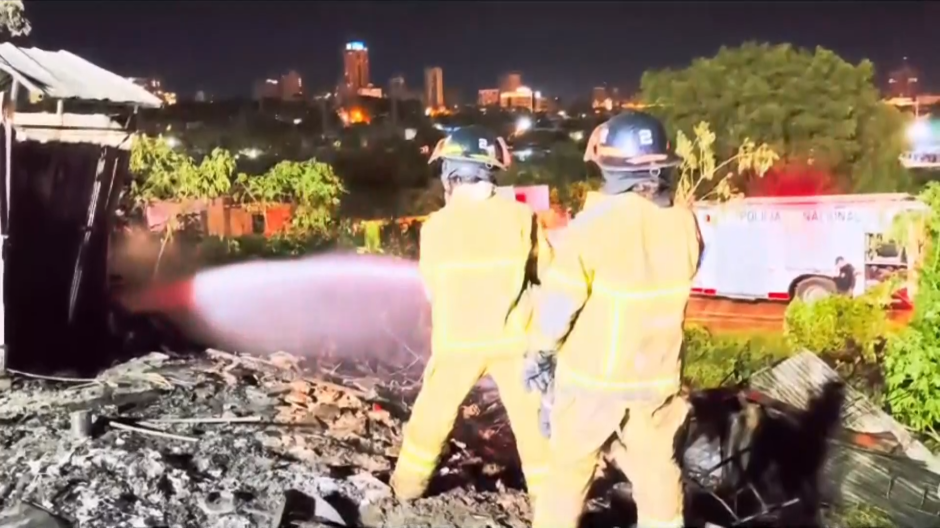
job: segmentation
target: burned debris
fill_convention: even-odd
[[[528,506],[522,493],[500,479],[516,480],[512,471],[498,465],[498,459],[456,439],[440,473],[457,483],[449,492],[408,505],[395,502],[386,483],[400,441],[401,421],[392,415],[408,407],[402,402],[378,394],[394,392],[367,379],[310,377],[285,353],[262,359],[211,351],[200,358],[179,358],[155,353],[108,370],[92,380],[43,380],[17,377],[11,389],[0,394],[0,447],[6,455],[0,477],[0,503],[6,510],[42,509],[77,526],[302,526],[491,526],[503,524],[523,526]],[[474,482],[483,477],[488,479],[491,492],[474,490]],[[486,398],[466,412],[480,414]],[[478,437],[494,436],[483,426]]]
[[[386,483],[401,441],[401,426],[420,380],[420,368],[390,376],[366,366],[318,363],[317,369],[283,352],[264,358],[211,350],[192,358],[156,353],[116,366],[91,379],[14,377],[11,389],[0,392],[0,448],[5,453],[0,472],[0,520],[26,527],[66,526],[99,527],[126,526],[284,527],[295,526],[528,526],[529,508],[507,421],[493,388],[480,387],[466,403],[427,499],[397,502]],[[843,387],[835,382],[813,402],[782,402],[752,390],[715,390],[690,394],[696,415],[678,449],[684,458],[693,513],[720,526],[820,525],[819,510],[831,496],[868,500],[860,491],[887,472],[849,458],[876,457],[888,467],[911,467],[904,475],[895,476],[896,518],[904,526],[921,526],[935,498],[918,505],[904,498],[923,481],[912,460],[859,446],[845,427],[836,433]],[[628,482],[610,470],[596,485],[586,521],[589,526],[628,526],[632,517]],[[777,379],[778,390],[794,380],[779,374],[805,356],[797,356],[754,382]],[[793,461],[815,449],[820,458],[802,469]],[[829,489],[848,474],[840,494]],[[843,406],[861,407],[850,392]]]

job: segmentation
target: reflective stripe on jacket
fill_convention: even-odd
[[[482,199],[476,199],[455,193],[445,207],[431,215],[422,227],[419,265],[432,306],[432,350],[434,354],[453,353],[522,354],[527,349],[527,333],[533,311],[530,283],[537,278],[539,263],[546,262],[550,254],[550,247],[537,223],[534,211],[526,205],[495,195]]]
[[[624,398],[648,400],[675,393],[680,384],[680,356],[684,315],[700,250],[696,220],[690,210],[678,207],[662,208],[634,193],[592,197],[584,211],[574,220],[554,249],[554,258],[544,277],[539,299],[539,348],[559,350],[556,378],[559,386],[620,394]]]

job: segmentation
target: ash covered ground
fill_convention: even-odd
[[[417,391],[415,369],[377,370],[359,364],[357,373],[340,375],[336,364],[329,372],[324,365],[302,365],[284,353],[263,359],[210,350],[204,355],[183,358],[157,353],[111,368],[92,380],[51,380],[14,376],[11,388],[0,390],[0,511],[0,526],[47,527],[218,527],[373,526],[444,527],[527,526],[530,514],[508,425],[494,391],[478,390],[468,400],[429,498],[407,503],[396,502],[386,484],[400,444],[402,422]]]

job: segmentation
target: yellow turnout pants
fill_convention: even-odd
[[[548,440],[541,435],[538,422],[541,396],[537,391],[525,392],[522,379],[524,357],[480,357],[456,356],[432,357],[424,374],[423,385],[416,401],[410,418],[404,429],[404,440],[390,484],[398,497],[404,499],[418,498],[425,492],[446,441],[451,432],[462,403],[478,380],[488,374],[494,381],[509,418],[530,496],[535,496],[546,470],[546,463],[549,450]]]
[[[614,462],[629,478],[636,507],[638,528],[679,528],[683,526],[683,491],[680,468],[674,458],[674,439],[688,413],[688,403],[677,395],[663,403],[651,404],[616,401],[593,394],[556,390],[551,419],[551,459],[548,473],[537,498],[534,510],[533,528],[576,528],[600,458],[608,445]]]

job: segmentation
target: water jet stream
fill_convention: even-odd
[[[375,360],[392,365],[424,360],[428,349],[429,310],[416,262],[382,256],[331,253],[294,260],[257,261],[204,270],[185,280],[169,284],[161,284],[122,296],[121,301],[132,312],[160,313],[172,319],[188,337],[212,346],[249,353],[267,353],[285,351],[299,356],[312,357],[328,354],[338,359]]]

